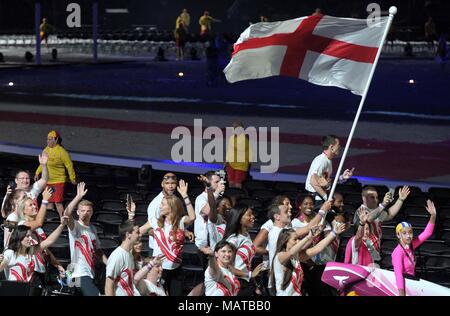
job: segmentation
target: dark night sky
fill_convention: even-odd
[[[206,0],[99,0],[100,14],[100,24],[104,29],[125,28],[135,25],[155,25],[162,29],[172,29],[176,18],[182,8],[187,7],[191,15],[191,25],[197,26],[197,20],[205,9],[209,10],[212,16],[223,20],[224,22],[215,26],[217,30],[222,31],[232,29],[242,30],[251,21],[256,21],[261,14],[268,15],[271,20],[282,20],[311,14],[315,7],[323,7],[324,13],[337,16],[353,16],[364,17],[367,4],[375,1],[367,1],[355,0],[351,1],[331,0],[222,0],[218,1]],[[378,0],[383,9],[387,10],[390,5],[398,5],[399,11],[395,21],[397,25],[415,25],[422,28],[429,14],[433,15],[439,27],[448,30],[449,24],[450,1],[440,0]],[[4,31],[25,30],[32,30],[34,21],[34,0],[0,0],[0,30]],[[82,11],[82,24],[88,27],[91,23],[91,0],[41,0],[43,15],[48,17],[49,21],[59,29],[65,28],[65,21],[67,16],[66,7],[68,3],[75,2],[81,5]],[[129,14],[114,15],[105,13],[106,7],[113,8],[128,8]]]

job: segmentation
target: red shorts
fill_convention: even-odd
[[[229,182],[238,183],[242,183],[247,177],[248,172],[246,171],[245,171],[234,169],[230,166],[227,166],[226,169],[228,180]]]
[[[57,183],[53,184],[48,184],[47,187],[49,187],[53,188],[53,192],[51,197],[49,200],[50,203],[59,203],[63,202],[64,197],[64,193],[65,183]]]

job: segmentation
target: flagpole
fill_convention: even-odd
[[[330,192],[327,200],[332,200],[341,172],[343,165],[345,161],[350,144],[364,104],[375,70],[383,47],[385,41],[394,17],[397,12],[397,8],[393,5],[389,10],[388,22],[381,41],[376,57],[363,93],[353,124],[348,138],[346,144],[334,181]]]

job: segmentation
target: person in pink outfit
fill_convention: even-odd
[[[393,264],[395,274],[397,287],[399,291],[399,296],[406,296],[405,281],[404,274],[414,276],[415,272],[416,259],[413,251],[418,248],[422,244],[433,234],[436,218],[436,209],[432,201],[428,200],[427,203],[426,209],[430,215],[429,221],[425,229],[417,238],[413,238],[413,231],[411,225],[406,222],[399,223],[396,227],[396,233],[399,243],[392,253],[392,266]]]
[[[359,209],[355,215],[359,217],[358,225],[355,236],[349,239],[346,248],[344,262],[348,264],[356,264],[364,266],[368,266],[381,259],[380,254],[380,244],[379,239],[368,221],[369,212],[364,209]]]

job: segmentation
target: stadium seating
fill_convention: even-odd
[[[88,197],[94,204],[92,223],[96,228],[104,251],[109,254],[120,244],[117,227],[126,217],[126,198],[128,193],[136,203],[136,221],[141,225],[146,222],[148,205],[160,192],[161,179],[165,171],[153,170],[151,181],[144,183],[138,182],[138,169],[96,165],[76,162],[75,167],[80,179],[87,181]],[[414,235],[421,234],[428,221],[429,215],[425,208],[426,202],[429,198],[436,202],[438,213],[438,220],[433,237],[416,250],[418,273],[424,277],[444,285],[449,283],[449,278],[437,278],[450,271],[450,188],[431,188],[425,193],[420,188],[412,187],[411,195],[399,213],[393,220],[382,223],[383,239],[381,245],[382,258],[380,264],[382,268],[392,269],[390,254],[398,243],[395,234],[395,226],[399,222],[407,219],[414,227]],[[304,183],[277,182],[246,180],[242,189],[227,188],[225,194],[242,203],[253,207],[256,220],[255,227],[248,232],[254,239],[260,227],[267,219],[267,209],[272,198],[281,194],[289,196],[293,207],[297,195],[305,194]],[[0,196],[3,196],[9,181],[13,180],[17,170],[24,168],[32,170],[36,167],[35,159],[20,156],[0,154]],[[183,276],[185,280],[185,290],[188,291],[201,280],[203,271],[200,264],[196,246],[192,242],[186,241],[183,251]],[[353,182],[346,185],[340,185],[337,191],[344,194],[344,210],[352,218],[355,211],[361,204],[361,184]],[[50,249],[63,264],[70,263],[68,232],[66,227],[63,234]],[[204,188],[196,179],[196,175],[177,173],[178,177],[188,180],[189,192],[193,203],[197,195],[203,192]],[[56,211],[48,210],[43,228],[48,235],[59,225],[59,216]],[[337,259],[343,261],[345,249],[349,238],[353,236],[353,230],[348,230],[341,238]],[[76,188],[68,184],[64,202],[66,206],[76,194]],[[151,251],[148,247],[148,238],[143,236],[143,255],[151,255]],[[390,189],[386,186],[375,186],[381,198]]]

